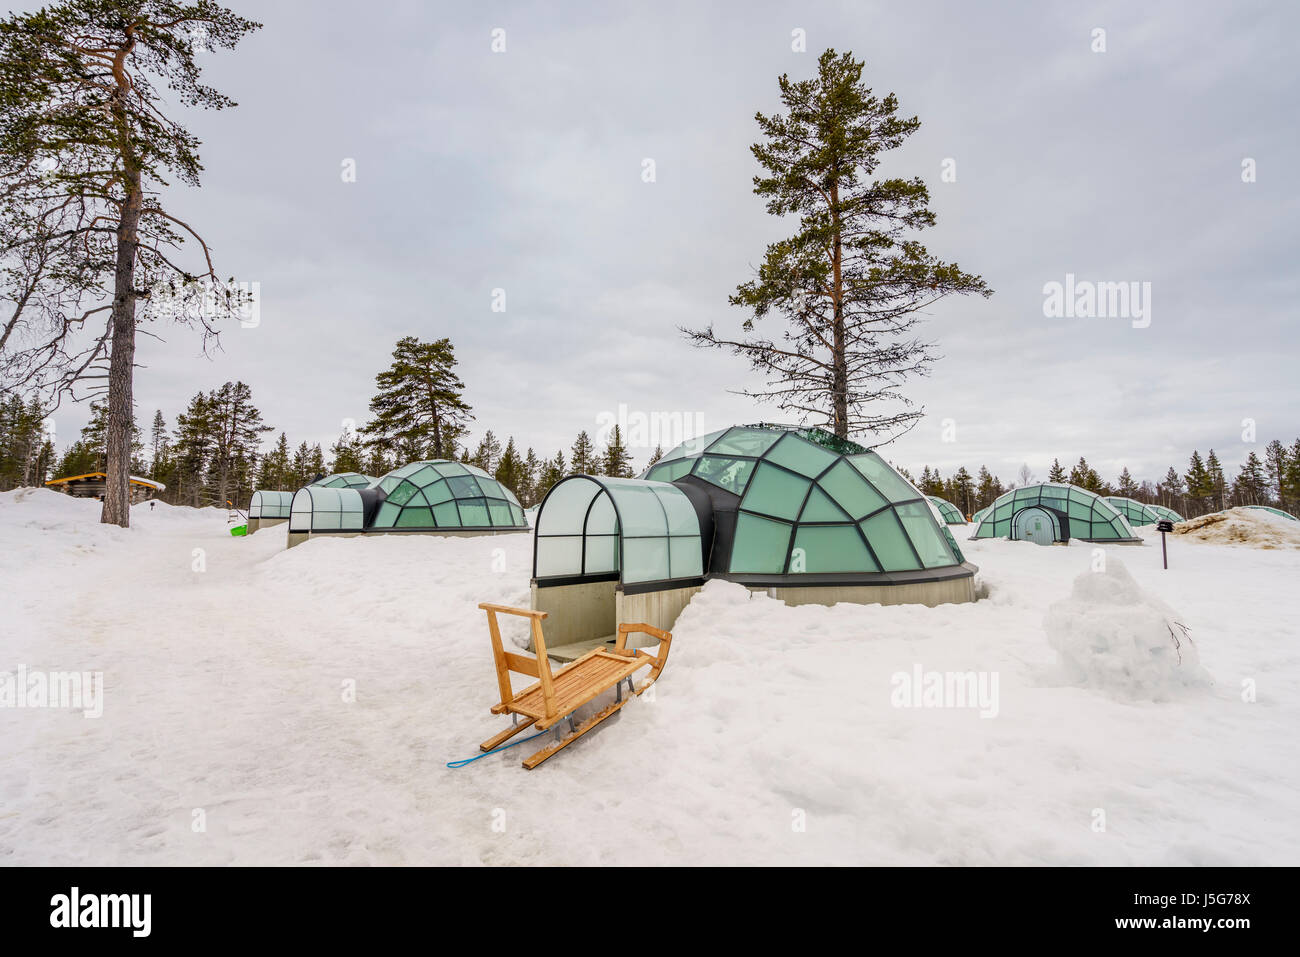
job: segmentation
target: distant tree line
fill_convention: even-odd
[[[1229,480],[1213,448],[1203,459],[1198,449],[1193,451],[1184,472],[1170,465],[1161,481],[1136,480],[1125,466],[1114,484],[1105,481],[1083,456],[1068,472],[1055,458],[1045,480],[1072,484],[1104,496],[1124,496],[1144,503],[1164,505],[1189,518],[1236,506],[1269,505],[1296,514],[1300,506],[1300,437],[1289,448],[1276,438],[1266,446],[1263,460],[1252,450],[1234,478]],[[925,465],[915,483],[924,494],[938,496],[953,503],[968,516],[985,507],[1006,491],[1036,481],[1028,466],[1022,466],[1015,481],[1005,485],[983,465],[974,478],[963,465],[947,478]]]
[[[472,448],[467,441],[473,414],[457,372],[454,348],[447,337],[426,343],[406,336],[397,342],[390,367],[377,375],[370,420],[358,430],[345,430],[326,452],[319,443],[292,446],[284,431],[264,450],[264,437],[274,429],[263,421],[248,385],[238,380],[195,395],[170,429],[160,409],[154,413],[147,438],[132,424],[131,472],[166,484],[162,500],[181,505],[246,505],[254,489],[294,491],[323,474],[357,472],[377,477],[413,461],[441,458],[477,465],[514,491],[525,507],[539,503],[557,481],[573,473],[629,478],[637,473],[620,427],[614,425],[602,446],[583,429],[568,448],[545,458],[508,435],[504,444],[490,428]],[[1136,481],[1125,466],[1112,486],[1082,456],[1069,472],[1055,459],[1046,480],[1073,484],[1103,495],[1120,495],[1173,508],[1188,518],[1236,505],[1272,505],[1295,513],[1300,506],[1300,438],[1289,447],[1274,439],[1265,447],[1263,460],[1253,451],[1231,481],[1212,448],[1204,459],[1194,450],[1184,472],[1170,466],[1160,482]],[[104,405],[92,403],[89,424],[59,459],[42,426],[46,417],[37,400],[0,396],[0,489],[42,484],[46,479],[106,470],[107,425]],[[1004,491],[1036,481],[1027,464],[1008,485],[982,465],[973,476],[963,465],[948,477],[926,465],[916,479],[903,470],[922,492],[949,500],[968,516],[992,503]],[[656,447],[644,469],[664,453]]]
[[[392,365],[377,376],[370,421],[357,431],[345,430],[326,452],[319,443],[292,446],[284,431],[263,450],[265,434],[274,432],[254,403],[251,388],[243,381],[227,382],[215,390],[197,393],[170,426],[161,410],[155,411],[146,437],[135,422],[131,428],[131,473],[167,485],[158,498],[172,504],[195,506],[234,504],[244,508],[255,489],[295,491],[320,476],[337,472],[356,472],[378,477],[412,461],[440,458],[474,464],[511,488],[526,507],[538,503],[558,480],[575,472],[624,478],[636,474],[620,426],[613,426],[603,447],[581,430],[570,448],[543,459],[530,447],[521,450],[512,435],[503,444],[491,428],[474,447],[466,442],[472,411],[464,396],[464,385],[455,372],[454,348],[446,338],[426,343],[407,336],[396,344]],[[60,458],[43,430],[46,414],[36,398],[27,403],[14,394],[0,401],[0,489],[40,485],[48,479],[106,471],[108,426],[104,403],[91,402],[90,420]],[[664,453],[657,448],[651,463]]]

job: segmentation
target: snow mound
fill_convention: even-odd
[[[1057,651],[1059,663],[1074,684],[1107,692],[1122,699],[1164,701],[1186,688],[1207,687],[1213,679],[1200,664],[1199,655],[1177,614],[1160,600],[1143,592],[1122,562],[1110,557],[1103,571],[1088,571],[1075,579],[1071,596],[1049,606],[1044,623],[1050,645]]]
[[[1259,548],[1300,548],[1300,523],[1259,509],[1232,508],[1175,524],[1173,533],[1192,541],[1214,544],[1244,545]]]

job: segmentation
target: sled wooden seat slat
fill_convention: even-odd
[[[529,726],[544,731],[569,718],[569,734],[523,761],[525,768],[534,767],[621,709],[632,694],[639,695],[657,679],[665,666],[672,634],[643,623],[619,624],[614,648],[598,647],[554,671],[548,657],[541,623],[547,613],[482,602],[479,606],[487,615],[501,701],[491,707],[491,713],[515,715],[515,724],[481,744],[482,751],[490,751]],[[504,650],[497,614],[508,614],[529,618],[535,659]],[[577,725],[570,719],[574,712],[607,691],[618,688],[618,699]],[[625,647],[629,633],[644,633],[659,640],[657,654]],[[539,679],[518,693],[512,690],[511,671]],[[638,687],[631,679],[634,673],[647,666],[651,671]],[[628,682],[630,695],[624,696],[620,684]]]

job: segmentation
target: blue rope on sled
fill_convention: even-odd
[[[470,758],[455,761],[446,763],[446,767],[450,769],[458,769],[487,756],[503,751],[541,736],[550,733],[550,730],[538,732],[538,733],[501,746]]]

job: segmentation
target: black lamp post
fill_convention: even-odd
[[[1163,568],[1168,569],[1166,533],[1173,531],[1173,522],[1168,520],[1163,520],[1158,522],[1157,529],[1161,534],[1162,538],[1162,546]]]

